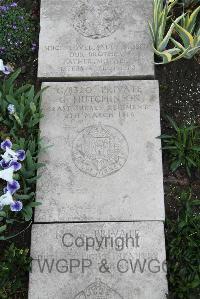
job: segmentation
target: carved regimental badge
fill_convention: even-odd
[[[121,14],[117,6],[110,0],[79,0],[75,2],[73,10],[72,18],[73,26],[80,34],[86,37],[94,39],[98,39],[106,37],[112,34],[119,28],[120,24],[120,16]]]
[[[97,280],[96,282],[90,285],[84,290],[75,296],[74,299],[123,299],[123,297],[117,292],[105,284],[100,281],[102,280]]]
[[[99,178],[105,177],[109,175],[113,174],[118,171],[123,167],[126,162],[128,158],[128,144],[126,139],[120,131],[115,128],[105,125],[100,124],[96,125],[90,126],[81,131],[76,138],[73,143],[72,154],[72,158],[77,168],[86,174]]]

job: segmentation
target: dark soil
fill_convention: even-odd
[[[186,122],[196,122],[200,124],[200,65],[196,59],[190,60],[184,60],[177,61],[164,66],[156,66],[156,77],[159,81],[160,89],[160,93],[161,115],[163,117],[167,114],[180,123]],[[162,118],[162,127],[164,131],[166,127],[165,121]]]
[[[159,80],[160,92],[161,119],[162,133],[167,133],[170,131],[170,127],[169,123],[166,119],[166,114],[173,118],[179,125],[193,123],[200,125],[200,62],[197,57],[194,60],[188,60],[182,59],[182,60],[165,65],[156,66],[156,79]],[[200,176],[197,172],[192,178],[188,178],[188,177],[184,170],[180,170],[173,174],[169,169],[168,156],[163,152],[163,160],[164,182],[165,196],[166,214],[168,218],[173,218],[177,216],[177,206],[176,195],[179,191],[189,187],[192,189],[193,196],[196,197],[200,194]]]
[[[27,222],[27,223],[20,224],[16,223],[10,227],[10,228],[7,233],[8,236],[13,236],[12,238],[6,241],[0,241],[0,253],[12,243],[15,243],[16,247],[21,248],[28,248],[30,247],[30,243],[31,235],[30,237],[31,229],[31,223]]]

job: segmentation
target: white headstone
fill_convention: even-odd
[[[119,0],[41,0],[41,24],[39,55],[39,67],[38,76],[42,78],[86,78],[91,77],[95,78],[104,77],[127,77],[154,76],[153,54],[148,27],[148,21],[151,17],[152,9],[152,0],[141,1],[139,0],[127,0],[123,1]]]
[[[34,225],[32,232],[32,242],[31,255],[34,259],[33,264],[33,271],[30,275],[29,299],[134,299],[162,299],[166,298],[167,289],[164,234],[163,225],[161,222],[147,222],[127,223],[96,223],[74,224],[48,224]]]
[[[155,138],[160,135],[160,115],[158,89],[158,83],[154,81],[123,81],[105,82],[94,82],[45,83],[44,86],[50,86],[43,95],[42,106],[44,116],[40,124],[42,136],[46,144],[51,146],[40,156],[40,161],[47,163],[44,172],[38,183],[37,190],[37,200],[42,202],[42,206],[36,207],[35,222],[72,221],[123,221],[146,220],[164,220],[164,212],[162,162],[160,147],[160,140]]]

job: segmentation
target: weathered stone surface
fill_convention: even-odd
[[[32,232],[32,239],[31,256],[34,258],[32,274],[30,276],[29,299],[127,299],[164,299],[167,292],[165,252],[164,231],[162,222],[147,222],[125,223],[96,223],[74,224],[34,224]]]
[[[160,119],[158,85],[156,81],[127,81],[101,82],[44,83],[44,86],[50,86],[44,93],[42,104],[44,115],[40,125],[45,144],[51,145],[40,158],[40,162],[47,162],[42,178],[38,181],[37,192],[37,200],[42,202],[42,205],[36,208],[35,221],[40,222],[67,221],[117,221],[150,220],[164,220],[164,215],[161,148],[160,141],[156,138],[160,133]]]
[[[148,28],[148,20],[151,16],[152,6],[152,0],[142,1],[138,0],[64,0],[41,0],[41,25],[38,76],[42,78],[59,78],[92,77],[96,78],[101,77],[123,77],[146,76],[154,76],[153,55]]]

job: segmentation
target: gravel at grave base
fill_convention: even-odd
[[[184,119],[187,122],[194,121],[194,120],[200,124],[200,64],[194,59],[190,60],[182,59],[182,60],[165,65],[156,66],[156,77],[159,81],[160,91],[161,115],[162,117],[162,127],[164,131],[168,127],[163,117],[163,116],[167,114],[169,115],[178,122],[182,123]]]

